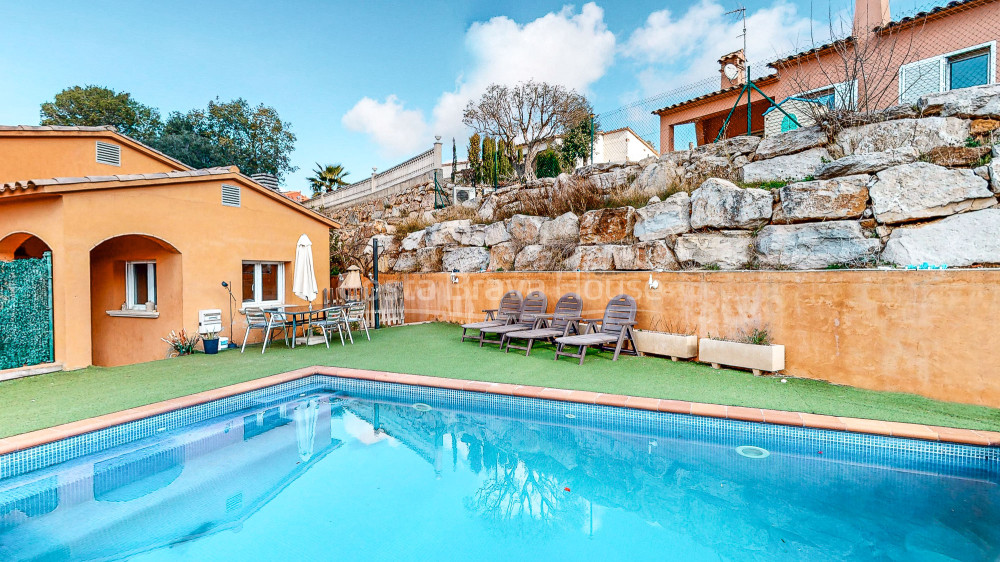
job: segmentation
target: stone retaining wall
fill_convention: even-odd
[[[765,138],[738,137],[636,163],[589,166],[558,178],[505,188],[464,204],[476,218],[441,222],[403,237],[392,234],[405,217],[419,216],[431,223],[441,212],[431,212],[433,191],[401,193],[396,199],[354,211],[360,221],[375,221],[385,251],[380,270],[399,272],[534,270],[816,269],[919,265],[925,263],[955,267],[1000,263],[1000,147],[992,145],[1000,138],[1000,84],[926,96],[916,106],[887,109],[884,120],[831,133],[815,126]],[[650,197],[646,205],[598,209],[554,218],[519,214],[529,201],[550,200],[580,181],[607,199],[617,192]],[[652,195],[671,193],[664,201]],[[351,217],[334,216],[349,225]]]

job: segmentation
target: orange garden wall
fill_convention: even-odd
[[[434,320],[458,322],[482,319],[481,309],[494,308],[505,290],[543,290],[549,298],[550,312],[561,293],[578,292],[585,301],[584,317],[599,317],[608,298],[625,291],[638,300],[638,327],[693,331],[700,336],[732,333],[747,322],[758,321],[769,326],[775,342],[786,346],[786,374],[871,389],[915,393],[942,400],[1000,407],[1000,354],[996,351],[997,321],[1000,316],[1000,270],[951,270],[945,271],[677,272],[651,273],[660,284],[657,290],[648,289],[649,272],[506,272],[482,274],[458,274],[459,283],[453,284],[448,273],[394,275],[385,278],[403,281],[407,322]]]
[[[285,262],[285,303],[306,304],[291,293],[294,256],[298,236],[306,233],[313,242],[313,259],[320,288],[329,277],[329,227],[300,210],[275,201],[274,197],[246,186],[245,180],[184,178],[141,188],[97,189],[56,196],[26,197],[22,195],[0,197],[0,244],[13,233],[28,232],[43,240],[53,251],[55,356],[69,370],[94,364],[117,365],[164,358],[166,345],[158,339],[173,330],[197,331],[199,309],[218,308],[223,310],[223,335],[229,335],[228,294],[219,284],[228,280],[238,302],[242,302],[241,266],[244,260]],[[124,299],[123,261],[135,258],[170,259],[158,273],[160,319],[107,317],[105,310],[119,309]],[[242,183],[242,208],[223,207],[220,202],[222,183]],[[92,250],[103,242],[125,235],[137,235],[163,242],[158,244],[105,245],[92,254]],[[242,341],[246,323],[238,311],[234,311],[235,341]],[[164,246],[174,248],[177,254],[165,253]]]

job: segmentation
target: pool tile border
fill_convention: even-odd
[[[1000,432],[963,429],[775,410],[593,392],[587,391],[394,373],[324,366],[315,366],[300,369],[74,422],[0,439],[0,455],[21,450],[148,417],[315,375],[323,375],[438,388],[608,406],[774,424],[980,446],[1000,446]]]

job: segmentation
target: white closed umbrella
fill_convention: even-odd
[[[315,274],[312,252],[312,242],[304,233],[297,242],[293,280],[293,294],[302,299],[308,301],[311,308],[313,300],[317,297],[318,291],[318,287]]]

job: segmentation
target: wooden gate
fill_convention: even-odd
[[[378,290],[380,297],[380,325],[385,326],[403,325],[404,321],[404,310],[403,287],[402,282],[381,283]],[[374,326],[374,294],[368,297],[368,305],[366,308],[367,320],[370,326]]]

